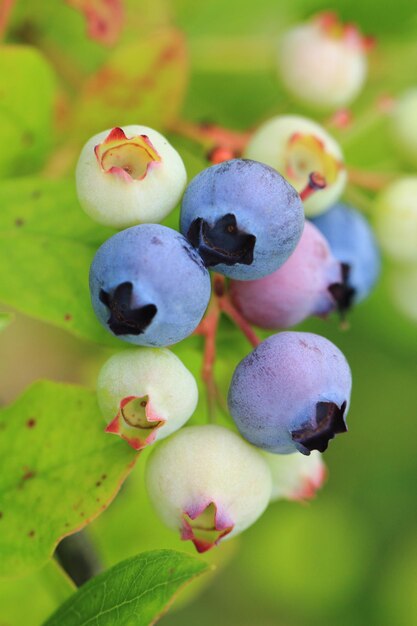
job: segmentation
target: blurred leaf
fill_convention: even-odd
[[[0,202],[2,209],[0,216],[0,300],[31,316],[61,327],[78,336],[115,346],[117,341],[101,327],[94,315],[90,301],[88,282],[89,266],[98,246],[116,231],[99,226],[87,217],[78,204],[73,183],[69,181],[50,181],[37,178],[28,178],[20,180],[18,186],[13,179],[0,183]]]
[[[90,38],[105,45],[114,45],[118,40],[120,36],[124,21],[123,0],[67,0],[68,4],[78,10],[83,14],[87,24],[87,33]]]
[[[19,0],[12,11],[12,26],[9,32],[9,40],[29,43],[40,49],[54,66],[61,80],[65,85],[77,89],[86,76],[100,67],[112,53],[112,49],[88,37],[85,18],[80,11],[75,10],[69,3],[64,0],[53,2],[46,0]],[[134,41],[155,29],[168,27],[171,8],[166,0],[153,0],[151,4],[146,0],[119,0],[123,5],[124,20],[122,26],[120,42]]]
[[[1,331],[9,325],[12,321],[14,316],[13,313],[0,313],[0,331]]]
[[[0,154],[0,176],[21,175],[37,171],[42,165],[52,143],[52,129],[55,82],[51,69],[37,49],[23,46],[11,46],[1,45],[0,50],[0,132],[2,143]]]
[[[117,48],[103,67],[86,81],[76,106],[74,126],[77,134],[89,135],[107,128],[127,124],[138,123],[158,127],[166,125],[179,112],[187,82],[187,58],[184,40],[181,34],[175,30],[165,30]]]
[[[19,626],[25,625],[38,626],[74,592],[75,588],[72,582],[60,567],[55,559],[51,559],[48,563],[39,570],[21,578],[15,579],[0,580],[0,625]],[[23,593],[26,601],[22,602],[22,593]]]
[[[35,383],[12,405],[0,410],[0,525],[0,577],[19,576],[45,563],[62,537],[80,530],[105,509],[114,497],[137,458],[132,449],[104,433],[102,420],[97,407],[95,393],[85,389],[46,381]]]
[[[191,579],[207,570],[207,565],[198,559],[178,552],[167,550],[157,550],[150,552],[146,552],[122,562],[111,569],[92,579],[81,588],[49,619],[45,622],[45,626],[82,626],[93,621],[96,626],[135,626],[148,626],[156,621],[166,609],[176,591]]]

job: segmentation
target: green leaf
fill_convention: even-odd
[[[2,144],[0,155],[0,177],[25,174],[37,171],[42,165],[51,145],[55,81],[50,67],[37,49],[24,46],[4,46],[0,47],[0,133]]]
[[[96,626],[147,626],[156,621],[166,609],[176,591],[191,579],[207,570],[208,566],[197,558],[171,550],[157,550],[146,552],[122,562],[91,580],[82,587],[46,622],[44,626],[85,626],[92,623]]]
[[[187,60],[184,39],[178,31],[170,29],[140,39],[116,49],[108,61],[99,71],[87,80],[80,96],[74,122],[77,134],[81,136],[90,135],[105,128],[129,124],[133,122],[159,127],[167,124],[177,113],[181,105],[187,81]]]
[[[55,560],[51,559],[44,567],[23,577],[16,579],[8,579],[0,580],[0,624],[10,626],[21,626],[25,624],[33,626],[40,626],[48,616],[62,604],[75,590],[75,586]],[[24,593],[25,602],[21,602]]]
[[[46,562],[60,539],[81,529],[104,510],[114,497],[138,456],[122,442],[104,433],[103,422],[97,406],[95,393],[84,388],[45,381],[34,383],[13,405],[0,410],[0,577],[23,575]]]
[[[90,220],[80,208],[75,192],[74,183],[70,181],[50,181],[37,178],[20,179],[18,186],[12,179],[0,183],[0,266],[0,300],[26,314],[63,328],[80,337],[115,346],[118,342],[99,324],[92,310],[88,284],[89,268],[93,257],[100,244],[116,231],[102,227]]]

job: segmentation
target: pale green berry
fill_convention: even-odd
[[[278,53],[278,64],[281,80],[290,94],[301,102],[317,109],[332,110],[345,106],[355,99],[362,88],[367,74],[366,41],[353,25],[342,25],[334,14],[322,14],[310,22],[296,26],[285,33],[280,42]]]
[[[196,407],[198,399],[198,391],[195,379],[177,356],[167,349],[138,348],[123,351],[112,356],[103,366],[98,376],[97,387],[98,402],[103,415],[108,423],[106,431],[117,434],[127,441],[132,447],[139,450],[159,439],[166,437],[182,426],[192,415]]]
[[[309,456],[304,455],[297,452],[292,454],[284,455],[272,454],[265,452],[264,455],[270,469],[272,477],[272,490],[271,501],[282,499],[293,500],[307,500],[313,498],[317,490],[321,488],[326,477],[327,473],[326,467],[321,454],[317,450],[313,450]]]
[[[417,175],[398,179],[382,190],[376,201],[374,213],[374,219],[375,233],[383,251],[394,261],[401,263],[417,263]]]
[[[267,507],[271,494],[271,476],[267,463],[259,452],[231,430],[216,425],[185,427],[157,447],[149,459],[146,470],[146,483],[150,498],[159,516],[168,527],[178,531],[183,540],[192,540],[199,552],[203,552],[218,544],[223,538],[235,536],[255,522]]]
[[[391,127],[393,140],[404,157],[413,165],[417,168],[417,87],[414,87],[403,94],[397,101],[392,113],[392,120]]]
[[[417,323],[417,265],[409,268],[401,267],[392,268],[389,273],[389,286],[393,301],[397,308],[406,316]]]
[[[94,220],[104,225],[121,228],[143,223],[153,223],[162,221],[178,203],[186,184],[186,170],[180,155],[159,132],[145,126],[131,125],[104,131],[94,136],[86,143],[81,152],[76,169],[76,181],[78,198],[83,209]]]
[[[268,164],[280,172],[292,185],[299,193],[308,185],[310,173],[316,172],[322,175],[326,181],[326,188],[318,191],[309,197],[304,203],[305,215],[310,217],[323,213],[339,199],[346,185],[347,175],[342,152],[337,142],[324,128],[309,118],[294,115],[276,116],[267,121],[254,132],[245,150],[245,157]]]

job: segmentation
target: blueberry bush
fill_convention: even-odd
[[[153,623],[252,626],[409,625],[416,622],[417,550],[415,480],[417,308],[417,11],[410,2],[344,1],[331,10],[318,0],[194,3],[189,0],[4,0],[0,7],[0,206],[0,626],[146,626]]]

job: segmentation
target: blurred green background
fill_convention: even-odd
[[[305,322],[301,328],[323,334],[344,351],[353,371],[353,395],[349,418],[349,434],[332,443],[324,456],[329,468],[328,482],[315,500],[309,504],[275,503],[245,535],[207,554],[207,559],[218,565],[215,574],[192,584],[161,622],[164,626],[335,626],[411,626],[417,623],[417,325],[396,310],[390,295],[391,266],[386,265],[382,279],[372,297],[352,312],[349,331],[340,331],[337,320]],[[376,113],[375,102],[379,95],[400,93],[407,85],[417,85],[417,8],[409,1],[343,0],[333,6],[313,0],[260,0],[255,2],[209,0],[202,4],[187,0],[127,1],[126,8],[130,17],[122,43],[109,48],[86,38],[84,18],[62,0],[16,0],[5,44],[25,43],[37,48],[47,60],[53,86],[43,88],[39,109],[49,114],[31,119],[37,96],[21,109],[37,141],[22,161],[17,147],[14,162],[9,155],[0,160],[1,176],[13,177],[41,172],[48,177],[72,177],[72,168],[83,141],[120,117],[113,124],[148,123],[166,131],[178,110],[186,121],[206,120],[245,131],[277,112],[306,112],[288,100],[277,80],[275,65],[276,41],[284,29],[322,9],[337,9],[343,19],[356,22],[364,32],[377,36],[377,45],[370,58],[370,75],[367,85],[353,107],[355,123],[350,131],[335,131],[350,165],[376,171],[413,171],[398,160],[390,141],[386,118]],[[0,292],[1,310],[19,309],[14,320],[0,335],[0,403],[11,402],[32,380],[46,378],[94,385],[94,376],[111,349],[64,332],[52,318]],[[145,453],[111,508],[87,529],[105,567],[145,549],[167,547],[190,550],[154,518],[142,486]],[[145,107],[139,97],[125,108],[118,99],[114,111],[88,78],[118,54],[116,65],[131,70],[146,64],[147,40],[174,26],[185,35],[187,58],[177,72],[170,72],[158,97]],[[0,626],[37,626],[55,606],[59,596],[44,571],[17,582],[0,583]],[[226,321],[220,332],[217,373],[226,388],[235,364],[250,348]],[[204,149],[172,132],[171,141],[182,152],[191,176],[204,166]],[[173,349],[197,375],[201,364],[201,340],[192,337]],[[5,60],[4,48],[0,54],[0,86],[16,93],[20,78]],[[15,126],[0,108],[0,132],[13,147]],[[204,400],[194,421],[206,420]],[[25,74],[23,95],[32,75]],[[56,212],[60,209],[60,197],[56,197]],[[173,97],[167,102],[164,90]],[[168,222],[175,225],[176,213]]]

